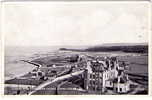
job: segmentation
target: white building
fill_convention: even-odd
[[[110,88],[114,90],[115,92],[120,93],[126,93],[130,90],[130,86],[128,77],[124,72],[125,68],[122,68],[125,66],[121,66],[120,68],[117,58],[116,60],[116,57],[112,57],[110,58],[106,58],[106,59],[102,61],[98,60],[88,61],[87,64],[87,82],[85,82],[87,86],[86,86],[88,91],[100,91],[105,92],[107,88]]]
[[[120,93],[128,93],[126,92],[130,91],[130,84],[128,79],[124,77],[119,76],[118,78],[114,80],[114,86],[113,84],[114,90],[115,92]]]

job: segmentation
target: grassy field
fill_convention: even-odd
[[[126,56],[118,58],[120,59],[120,60],[129,62],[130,69],[130,73],[138,74],[142,75],[146,75],[147,77],[148,73],[148,56],[140,55],[142,56],[134,56],[124,57]]]

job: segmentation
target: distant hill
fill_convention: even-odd
[[[131,46],[142,45],[140,46],[144,45],[148,45],[148,43],[105,43],[100,46]],[[98,44],[98,46],[99,46],[99,45]]]
[[[60,48],[59,50],[72,51],[84,52],[86,49],[75,49],[71,48],[73,49],[69,48]]]
[[[77,51],[84,52],[86,51],[89,52],[105,52],[120,51],[125,52],[140,53],[148,53],[148,43],[110,43],[108,44],[104,44],[96,46],[89,47],[85,49],[74,49],[64,48],[60,48],[60,50]]]

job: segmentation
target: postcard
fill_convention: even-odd
[[[30,2],[12,2],[10,0],[1,3],[2,12],[1,13],[2,23],[1,29],[2,35],[1,41],[2,53],[1,61],[2,67],[3,82],[4,95],[150,95],[150,62],[150,45],[151,37],[150,39],[151,27],[150,23],[151,21],[151,4],[147,1],[130,1],[132,2],[126,1],[86,1],[72,1],[74,2],[66,1]]]

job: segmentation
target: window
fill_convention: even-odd
[[[93,78],[95,78],[95,75],[93,75]]]
[[[120,88],[120,93],[122,90],[122,88]]]
[[[42,72],[38,72],[38,75],[41,76],[42,76]]]
[[[117,87],[116,90],[117,91],[118,91]]]
[[[112,82],[110,80],[110,85],[112,85]]]
[[[35,73],[33,73],[33,76],[37,76],[37,74]]]
[[[93,90],[95,90],[95,87],[93,87]]]
[[[90,85],[92,85],[92,81],[90,81]]]
[[[95,81],[92,81],[93,85],[95,85]]]
[[[90,73],[90,78],[92,78],[92,75]]]

